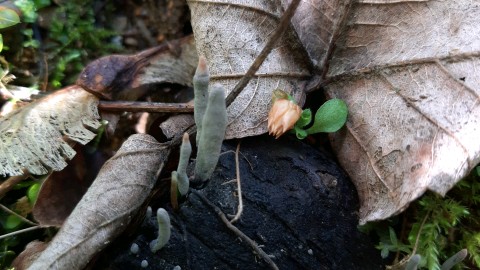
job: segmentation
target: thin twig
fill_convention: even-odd
[[[32,231],[38,229],[44,228],[46,227],[38,226],[35,226],[31,227],[20,230],[6,234],[0,236],[0,240],[12,236],[20,234],[25,232]]]
[[[7,207],[2,204],[0,204],[0,208],[6,212],[13,215],[17,217],[26,223],[33,226],[37,226],[40,225],[36,223],[31,221],[17,213],[13,211]]]
[[[10,177],[0,184],[0,199],[17,184],[19,183],[28,177],[27,173],[22,175],[16,176],[12,176]]]
[[[301,0],[292,0],[289,6],[280,19],[279,23],[260,53],[256,58],[248,70],[229,95],[226,99],[226,105],[229,106],[236,98],[249,82],[258,70],[273,48],[278,40],[284,33],[290,23],[290,21],[294,14]]]
[[[240,217],[243,212],[243,203],[241,186],[241,182],[239,164],[239,153],[240,145],[241,141],[239,141],[235,152],[236,176],[237,186],[237,190],[239,199],[237,211],[236,215],[229,222],[233,223],[237,221]]]
[[[418,246],[420,235],[423,229],[423,227],[430,213],[430,210],[425,216],[421,224],[417,233],[415,244],[412,250],[411,254],[408,254],[410,255],[404,257],[403,259],[396,263],[390,266],[387,266],[386,269],[395,269],[399,266],[405,266],[412,257],[416,254],[416,250]],[[398,259],[397,257],[394,262]]]
[[[168,103],[146,102],[139,102],[117,101],[100,101],[98,108],[103,111],[120,112],[126,111],[131,112],[154,112],[187,113],[193,113],[193,105],[186,103]]]
[[[423,229],[423,227],[426,221],[430,214],[430,210],[425,216],[419,228],[416,239],[415,244],[412,250],[412,256],[415,255],[417,247],[418,247],[419,239],[420,239],[420,235]]]
[[[222,210],[215,205],[207,198],[201,193],[197,190],[192,189],[192,193],[196,195],[207,205],[213,209],[227,227],[236,235],[249,244],[262,259],[265,260],[272,270],[273,269],[278,270],[278,267],[273,261],[268,254],[265,253],[256,243],[230,222],[226,217]]]

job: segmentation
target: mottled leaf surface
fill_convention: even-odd
[[[321,73],[326,67],[328,59],[332,52],[335,42],[346,19],[348,14],[348,10],[352,2],[351,0],[309,0],[307,1],[301,1],[294,16],[291,21],[301,43],[307,52],[312,63]],[[281,0],[284,10],[290,5],[291,0]]]
[[[100,126],[97,108],[98,98],[77,86],[71,86],[32,103],[13,112],[0,119],[0,175],[22,175],[24,170],[37,175],[45,174],[50,170],[58,171],[63,169],[66,165],[65,159],[70,159],[76,154],[67,141],[85,144],[94,138],[95,134],[92,130],[96,129]]]
[[[350,112],[346,130],[333,135],[333,144],[340,161],[351,176],[356,185],[361,201],[360,217],[362,222],[386,218],[402,210],[412,201],[429,189],[443,195],[479,162],[480,150],[480,110],[479,106],[480,76],[478,70],[480,57],[480,7],[474,2],[462,0],[458,1],[424,1],[393,3],[399,1],[387,1],[356,4],[345,31],[330,64],[328,79],[335,81],[327,87],[329,96],[343,99],[347,102]]]
[[[159,143],[150,135],[142,134],[137,134],[131,136],[111,159],[104,164],[98,176],[73,211],[49,245],[33,263],[28,269],[83,269],[92,257],[107,245],[125,229],[147,197],[156,181],[156,176],[163,163],[167,159],[169,151],[168,147]]]

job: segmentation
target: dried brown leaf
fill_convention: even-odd
[[[63,169],[66,165],[65,159],[71,159],[76,153],[66,140],[85,144],[95,137],[95,133],[90,130],[94,130],[100,126],[97,109],[98,99],[78,86],[71,86],[32,103],[0,119],[0,175],[21,175],[25,169],[30,173],[40,175],[45,174],[50,170],[58,171]]]
[[[311,0],[307,1],[301,1],[297,10],[291,21],[300,41],[307,52],[314,66],[320,71],[325,69],[331,53],[332,53],[335,42],[339,35],[341,29],[347,18],[349,8],[352,2],[351,0]],[[285,9],[292,0],[282,0],[282,5]]]
[[[164,83],[166,82],[192,86],[193,75],[198,61],[193,37],[186,37],[141,52],[133,55],[111,55],[100,58],[87,65],[77,79],[76,84],[82,87],[86,90],[104,99],[111,100],[136,100],[141,96],[145,94],[146,85],[154,83]]]
[[[35,240],[29,243],[28,243],[24,250],[16,257],[12,263],[11,267],[12,267],[16,270],[22,270],[26,269],[29,265],[31,265],[33,261],[37,259],[41,252],[42,252],[46,249],[47,245],[46,243],[38,241],[39,240]]]
[[[355,182],[361,201],[360,217],[362,223],[373,220],[383,219],[399,212],[428,189],[443,195],[460,179],[468,173],[480,160],[480,110],[479,106],[480,78],[476,69],[480,64],[480,43],[479,39],[480,7],[471,1],[462,0],[458,1],[440,1],[393,3],[399,1],[371,1],[367,4],[358,3],[354,6],[353,15],[349,17],[349,25],[331,61],[328,79],[335,81],[327,87],[329,96],[343,99],[347,102],[350,112],[346,131],[333,135],[333,144],[341,163]]]
[[[271,1],[206,1],[188,0],[192,16],[192,25],[196,40],[197,52],[208,60],[211,83],[222,83],[228,95],[248,69],[263,48],[271,33],[276,27],[282,14],[282,8]],[[267,116],[271,100],[271,92],[278,88],[290,93],[299,104],[303,104],[305,96],[304,91],[305,82],[310,75],[308,58],[304,52],[297,49],[301,47],[292,30],[290,28],[277,43],[275,47],[252,79],[242,92],[228,108],[228,124],[225,138],[236,138],[261,134],[267,131]]]
[[[35,221],[42,226],[53,226],[60,227],[81,199],[93,181],[95,176],[98,171],[95,171],[95,165],[99,163],[103,163],[102,157],[97,157],[93,159],[89,156],[85,155],[78,145],[74,149],[78,151],[76,156],[68,162],[68,166],[64,169],[58,172],[54,172],[44,180],[41,187],[32,211]]]
[[[134,216],[149,194],[156,180],[157,173],[168,156],[169,148],[159,143],[149,135],[137,134],[131,136],[122,146],[114,157],[105,163],[97,178],[44,252],[39,257],[28,269],[83,269],[90,259],[107,245],[124,230]]]

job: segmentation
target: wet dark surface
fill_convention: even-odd
[[[280,269],[382,269],[380,254],[368,237],[357,230],[358,220],[356,214],[358,207],[358,201],[354,187],[340,168],[323,153],[295,139],[284,138],[276,140],[270,137],[262,136],[242,140],[240,151],[240,163],[244,210],[242,217],[234,225],[258,244],[272,259]],[[97,265],[101,269],[142,269],[140,265],[142,260],[147,260],[149,265],[146,269],[172,269],[177,265],[184,269],[268,269],[268,265],[254,253],[253,249],[228,229],[211,207],[207,205],[195,194],[190,194],[177,213],[167,206],[172,222],[172,236],[168,244],[156,254],[152,254],[147,244],[156,237],[155,216],[138,228],[134,240],[117,244],[101,257]],[[213,178],[200,192],[227,215],[234,214],[237,208],[236,182],[228,182],[235,179],[235,149],[238,141],[229,141],[224,144],[222,155]],[[140,251],[133,255],[129,250],[133,242],[139,245]]]

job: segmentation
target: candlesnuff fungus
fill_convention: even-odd
[[[468,253],[467,249],[462,249],[462,250],[458,252],[445,261],[441,266],[440,270],[448,270],[452,268],[456,265],[462,261],[467,257]]]
[[[147,221],[150,220],[150,219],[152,216],[153,211],[151,207],[149,206],[148,206],[146,211],[145,218]]]
[[[177,167],[177,171],[172,171],[171,176],[170,198],[173,209],[176,210],[178,209],[178,193],[180,196],[184,196],[187,194],[189,187],[189,179],[186,171],[188,163],[192,150],[191,143],[190,145],[189,137],[188,133],[184,133],[180,149],[179,162]]]
[[[222,142],[224,139],[227,122],[227,115],[225,99],[225,92],[222,86],[218,84],[216,84],[211,87],[208,97],[208,102],[202,121],[202,129],[201,129],[196,161],[195,168],[195,178],[200,180],[203,182],[210,178],[215,168],[219,158]]]
[[[130,248],[130,252],[133,254],[137,254],[139,252],[139,248],[138,244],[134,243],[133,242]]]
[[[195,74],[193,78],[194,96],[194,117],[197,129],[196,143],[199,144],[200,135],[202,131],[202,121],[207,106],[208,94],[209,74],[205,58],[202,56],[200,56],[198,65]]]
[[[421,259],[421,256],[417,254],[414,254],[409,260],[405,266],[404,270],[416,270]]]
[[[170,200],[172,207],[174,210],[178,210],[178,195],[179,191],[178,190],[178,174],[176,171],[172,171],[171,176],[170,196]]]
[[[150,248],[153,253],[157,252],[159,250],[166,245],[171,235],[171,227],[170,218],[168,213],[165,209],[161,208],[160,207],[157,211],[158,233],[158,237],[150,243]]]
[[[178,190],[182,196],[186,195],[188,191],[189,187],[189,181],[186,170],[187,168],[188,163],[192,150],[191,143],[190,145],[189,135],[188,133],[184,133],[181,146],[180,149],[180,153],[179,162],[177,168],[177,184]]]

